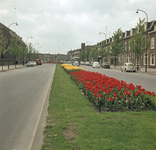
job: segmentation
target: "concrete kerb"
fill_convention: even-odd
[[[0,66],[1,67],[0,72],[4,72],[16,69],[20,69],[21,68],[26,67],[24,64],[24,66],[20,64],[21,65],[16,65],[16,67],[15,69],[15,65],[9,65],[9,69],[8,70],[8,66],[3,66],[3,70],[2,71],[2,66]]]
[[[138,70],[137,73],[142,73],[152,75],[156,75],[156,69],[148,68],[147,67],[147,72],[145,72],[145,68],[144,67],[140,68],[139,72]],[[112,66],[111,64],[110,68],[116,70],[120,70],[120,67],[122,66],[116,66],[116,69],[113,64]]]
[[[47,100],[49,100],[50,93],[53,81],[53,79],[55,72],[56,66],[55,64],[54,70],[52,74],[52,77],[49,84],[47,94],[46,92],[45,98],[43,102],[39,116],[35,127],[34,131],[32,135],[33,135],[29,146],[29,150],[33,150],[34,147],[39,150],[39,148],[40,150],[42,145],[43,139],[43,132],[44,128],[43,127],[39,129],[40,121],[41,121],[41,117],[47,118],[46,117],[45,113],[44,115],[43,113],[43,109],[45,109],[46,109],[46,112],[49,105],[49,101]],[[41,132],[39,133],[42,134],[41,136],[37,137],[36,134],[37,132]],[[45,108],[43,107],[45,107],[45,103],[48,101],[48,103],[47,107]],[[45,126],[46,121],[45,119],[44,124]],[[41,131],[38,131],[39,130]]]

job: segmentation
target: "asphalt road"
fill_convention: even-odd
[[[119,80],[123,80],[126,81],[127,84],[133,83],[136,87],[136,85],[140,85],[147,90],[153,92],[153,90],[156,94],[156,75],[153,75],[141,73],[125,72],[121,72],[120,70],[112,69],[95,68],[94,68],[90,66],[86,66],[82,65],[79,67],[85,68],[87,72],[88,71],[96,72],[107,75],[108,76],[113,77]]]
[[[42,64],[44,65],[33,67],[26,67],[9,71],[4,72],[0,72],[0,150],[28,150],[31,148],[37,128],[43,107],[46,100],[46,96],[52,80],[55,68],[55,64]]]

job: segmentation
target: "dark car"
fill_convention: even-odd
[[[110,70],[110,64],[108,62],[104,62],[102,65],[102,68],[109,68]]]

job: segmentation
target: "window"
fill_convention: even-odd
[[[127,51],[127,42],[125,42],[125,51]]]
[[[128,49],[130,52],[130,41],[127,43],[129,44]]]
[[[143,58],[143,64],[146,65],[146,53],[144,53]],[[147,66],[148,64],[148,54],[147,56]]]
[[[154,26],[154,31],[156,31],[156,23]]]
[[[154,42],[154,37],[152,37],[151,40],[151,49],[154,49],[154,45],[155,47]]]
[[[155,65],[155,53],[151,53],[150,56],[150,65]]]

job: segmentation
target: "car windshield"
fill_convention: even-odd
[[[94,64],[98,64],[98,62],[94,62]]]
[[[102,63],[105,64],[110,64],[108,62],[104,62],[106,63]]]
[[[128,64],[128,66],[133,66],[133,64]]]

